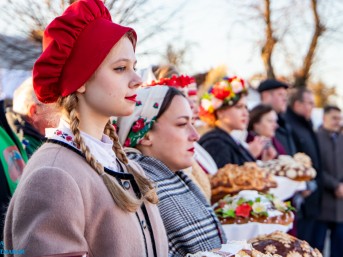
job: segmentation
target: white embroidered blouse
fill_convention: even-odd
[[[115,171],[119,171],[115,153],[112,149],[113,143],[111,139],[107,135],[103,134],[102,139],[100,140],[91,136],[86,133],[81,131],[81,135],[85,143],[88,147],[93,155],[97,160],[100,163],[105,167]],[[59,124],[57,128],[50,128],[46,129],[46,136],[48,139],[52,139],[56,140],[61,141],[70,145],[77,149],[77,148],[73,141],[74,137],[70,127],[69,123],[61,118]]]

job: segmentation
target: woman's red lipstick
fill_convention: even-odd
[[[136,97],[137,95],[136,94],[128,97],[125,97],[125,99],[135,102],[136,102]]]
[[[188,151],[194,153],[195,149],[194,147],[187,150]]]

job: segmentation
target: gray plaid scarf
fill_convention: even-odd
[[[136,152],[128,152],[128,157],[140,164],[149,178],[154,181],[157,187],[157,193],[159,198],[159,202],[158,206],[166,229],[169,243],[169,256],[178,257],[184,257],[188,253],[195,253],[199,251],[208,251],[216,248],[220,248],[222,243],[226,243],[226,238],[220,223],[217,218],[212,208],[207,202],[200,190],[186,174],[182,171],[172,172],[168,167],[158,160],[154,158],[141,155]]]

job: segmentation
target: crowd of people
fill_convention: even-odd
[[[316,132],[310,119],[315,102],[313,92],[306,88],[293,88],[288,83],[272,79],[263,80],[257,89],[262,101],[249,111],[247,107],[249,88],[244,80],[235,76],[225,77],[214,84],[201,96],[194,78],[181,74],[172,66],[154,66],[151,70],[154,80],[145,82],[137,75],[135,50],[137,42],[136,32],[131,28],[113,23],[107,9],[101,0],[78,0],[48,25],[44,33],[42,54],[34,65],[32,75],[15,91],[12,108],[5,108],[5,103],[1,101],[0,128],[1,155],[0,194],[5,256],[20,256],[24,251],[26,256],[177,256],[216,249],[226,242],[226,236],[210,202],[211,192],[209,177],[228,164],[242,165],[247,162],[269,161],[283,155],[292,155],[301,151],[309,156],[317,173],[316,178],[306,183],[306,189],[298,192],[291,199],[297,210],[292,234],[323,252],[327,231],[330,231],[331,257],[343,257],[343,159],[339,155],[343,151],[342,114],[338,106],[328,105],[323,110],[323,124]],[[237,137],[237,132],[243,133],[244,137]]]

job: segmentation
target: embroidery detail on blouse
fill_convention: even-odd
[[[111,138],[103,133],[101,140],[97,139],[81,131],[80,132],[84,142],[89,148],[96,161],[102,164],[106,168],[116,171],[118,170],[118,166],[115,153],[113,150],[113,142]],[[54,139],[65,143],[76,149],[81,152],[80,146],[74,141],[76,137],[72,133],[67,122],[61,119],[60,124],[58,128],[52,128],[46,130],[46,134],[47,138]]]
[[[78,150],[79,148],[73,140],[73,137],[69,135],[69,134],[62,131],[58,129],[54,132],[54,136],[55,135],[65,140],[66,141],[71,145],[77,148]]]

